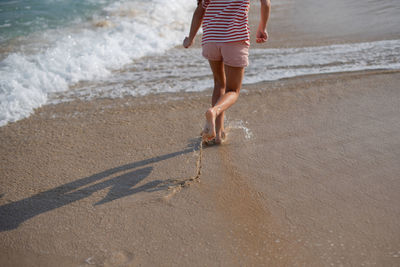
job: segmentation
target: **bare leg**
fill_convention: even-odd
[[[207,110],[206,115],[207,126],[203,134],[203,139],[210,140],[216,137],[216,119],[226,110],[230,107],[237,101],[241,87],[244,74],[244,68],[240,67],[233,67],[225,65],[224,66],[226,81],[226,85],[225,94],[220,96],[216,104],[211,108]],[[214,72],[213,68],[212,66],[213,74]]]
[[[214,79],[214,88],[212,98],[212,107],[214,107],[220,98],[225,92],[226,81],[225,76],[225,72],[223,62],[219,61],[209,61],[210,66],[212,70]],[[216,135],[215,140],[217,144],[220,144],[225,135],[224,130],[224,112],[223,112],[218,116],[217,116],[215,121]]]

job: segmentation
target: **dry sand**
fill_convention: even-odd
[[[223,145],[200,148],[198,136],[210,95],[206,94],[163,95],[87,102],[74,102],[42,107],[29,118],[0,128],[1,161],[0,180],[0,266],[253,266],[292,266],[361,265],[396,266],[400,259],[400,106],[399,73],[391,71],[301,77],[282,81],[245,86],[239,101],[228,113],[228,141]],[[193,181],[182,187],[180,183],[197,176],[201,167],[199,182]],[[202,163],[198,166],[201,151]]]

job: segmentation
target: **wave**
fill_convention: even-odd
[[[357,71],[379,69],[400,69],[400,40],[387,40],[372,42],[298,48],[266,49],[250,49],[249,66],[246,70],[244,84],[248,84],[266,81],[272,81],[291,77],[315,74]],[[109,97],[138,96],[158,93],[203,91],[213,86],[212,78],[208,63],[201,55],[201,49],[182,49],[174,48],[164,55],[142,58],[126,66],[124,70],[115,73],[105,81],[101,81],[76,87],[60,95],[54,96],[51,100],[52,104],[74,99],[89,100],[96,98]]]
[[[208,62],[201,56],[200,49],[186,49],[172,48],[180,44],[189,26],[192,12],[195,7],[195,1],[178,0],[174,1],[162,0],[132,0],[130,1],[117,1],[107,6],[89,20],[78,25],[49,30],[26,37],[26,43],[18,47],[18,51],[7,54],[0,63],[0,126],[29,116],[33,110],[44,104],[58,103],[75,99],[88,100],[101,97],[110,97],[137,96],[155,93],[202,91],[213,86]],[[300,48],[264,49],[250,49],[250,65],[246,70],[244,83],[253,83],[311,74],[354,71],[374,69],[400,69],[400,39],[371,42]]]
[[[117,1],[106,7],[100,12],[87,21],[67,27],[47,30],[38,34],[34,34],[25,40],[16,51],[4,56],[0,64],[0,127],[8,122],[15,121],[28,116],[34,110],[47,102],[49,93],[68,91],[69,86],[80,81],[103,79],[109,77],[112,71],[121,68],[136,58],[154,54],[159,54],[180,43],[190,24],[191,14],[195,7],[195,2],[191,3],[185,0],[170,1],[166,0],[132,0],[130,1]]]

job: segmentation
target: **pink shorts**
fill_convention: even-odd
[[[202,49],[202,55],[207,59],[213,61],[223,61],[225,65],[236,67],[247,67],[248,65],[249,45],[248,41],[240,41],[236,42],[222,43],[216,42],[212,42],[203,44]]]

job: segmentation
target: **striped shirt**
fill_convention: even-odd
[[[202,5],[205,10],[202,27],[203,27],[202,45],[209,42],[224,42],[247,41],[251,38],[249,36],[248,15],[250,0],[202,0]]]

